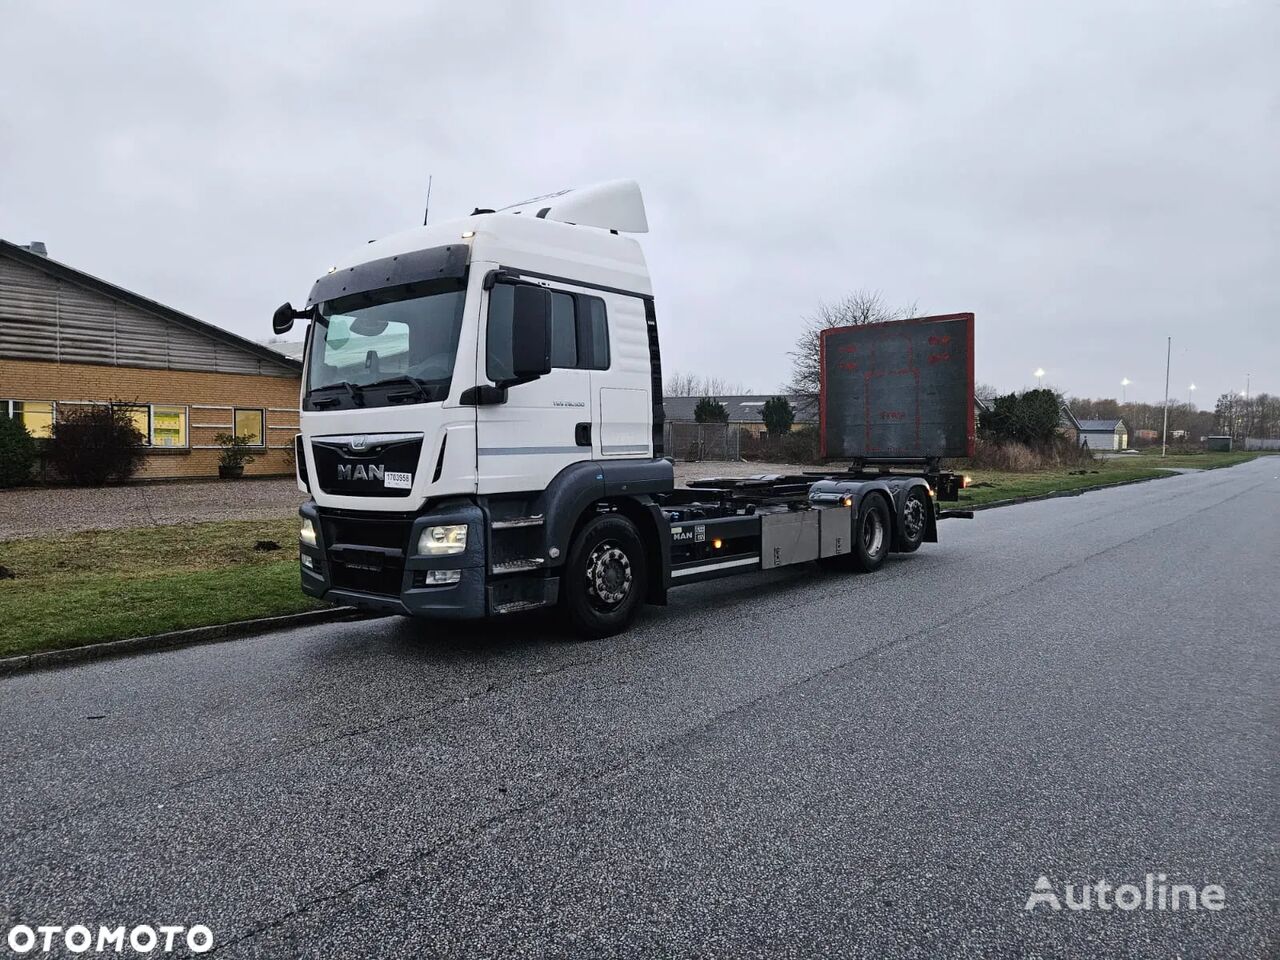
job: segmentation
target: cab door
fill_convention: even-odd
[[[593,458],[590,371],[582,368],[578,330],[578,302],[571,287],[563,284],[537,281],[549,293],[551,371],[529,382],[506,386],[504,402],[484,402],[477,407],[477,467],[480,494],[541,490],[566,466]],[[478,355],[477,383],[497,385],[512,376],[511,338],[515,283],[504,279],[493,284],[481,313],[484,324],[483,346]]]

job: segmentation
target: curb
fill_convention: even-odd
[[[93,644],[57,650],[43,651],[0,659],[0,676],[53,668],[96,660],[114,658],[152,651],[199,645],[227,640],[253,637],[288,628],[348,620],[365,619],[365,615],[353,607],[343,606],[291,614],[181,630],[161,634]]]
[[[978,511],[1050,499],[1081,496],[1090,492],[1137,484],[1146,483],[1179,475],[1171,469],[1154,477],[1132,479],[1070,490],[1058,491],[988,502],[983,504],[969,505],[963,509]]]

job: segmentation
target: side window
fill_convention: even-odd
[[[596,297],[585,298],[588,314],[587,327],[590,346],[589,361],[586,365],[592,369],[604,370],[609,368],[610,359],[607,315],[604,301]]]
[[[608,369],[610,362],[607,315],[605,303],[602,298],[551,290],[552,328],[551,361],[553,368],[582,369]],[[486,334],[486,372],[489,379],[496,382],[512,378],[511,338],[514,303],[514,286],[506,283],[497,283],[490,292]]]
[[[552,331],[551,362],[553,367],[566,368],[575,368],[579,366],[578,359],[577,329],[574,297],[568,293],[552,292]]]

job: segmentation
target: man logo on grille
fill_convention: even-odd
[[[385,466],[381,464],[354,464],[338,464],[337,469],[337,480],[384,480]]]

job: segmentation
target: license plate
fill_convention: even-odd
[[[373,572],[381,572],[384,564],[384,556],[372,551],[361,551],[343,550],[339,560],[348,568]]]

